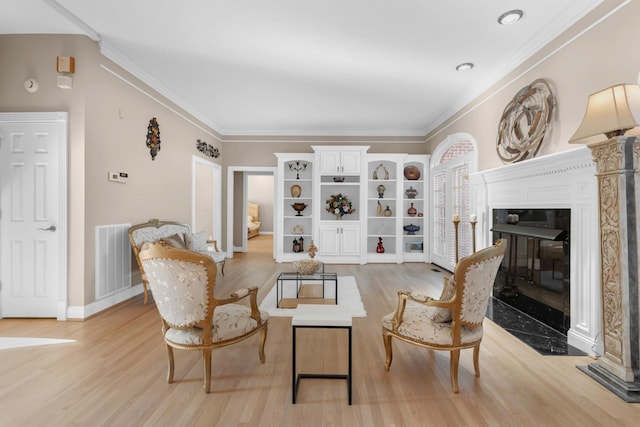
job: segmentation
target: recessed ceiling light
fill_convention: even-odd
[[[498,21],[501,25],[509,25],[514,23],[518,21],[522,18],[523,14],[523,10],[519,10],[515,9],[517,10],[511,10],[506,12],[499,16]]]
[[[456,66],[456,70],[459,71],[467,71],[471,70],[474,66],[474,64],[469,62],[465,62],[467,63],[462,63]]]

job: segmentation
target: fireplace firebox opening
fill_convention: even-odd
[[[493,296],[558,331],[566,335],[570,327],[570,231],[571,209],[493,209],[493,240],[505,237],[508,243],[507,252],[503,260],[494,285]]]

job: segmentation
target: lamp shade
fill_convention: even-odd
[[[610,138],[617,135],[622,135],[627,131],[640,125],[640,86],[631,84],[619,84],[590,95],[586,111],[582,122],[574,135],[570,138],[569,143],[589,143],[591,138],[603,134]]]

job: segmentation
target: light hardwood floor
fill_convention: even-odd
[[[328,380],[303,380],[295,406],[291,402],[291,330],[289,318],[270,318],[265,365],[258,362],[257,337],[213,352],[212,392],[206,395],[202,389],[202,362],[198,352],[176,351],[176,383],[166,384],[166,356],[160,332],[160,321],[153,303],[143,305],[141,295],[83,322],[0,319],[0,335],[75,339],[76,343],[0,350],[0,426],[363,426],[623,426],[637,426],[640,421],[640,405],[626,404],[575,367],[593,362],[589,357],[561,356],[541,356],[487,319],[480,356],[481,378],[474,378],[471,351],[463,351],[460,364],[460,394],[452,394],[449,384],[449,355],[394,342],[394,361],[389,373],[384,370],[384,350],[381,336],[380,317],[394,309],[396,289],[425,289],[437,297],[443,274],[431,271],[431,265],[412,263],[400,265],[381,264],[329,266],[340,275],[356,276],[368,317],[354,319],[354,367],[353,406],[347,406],[345,381]],[[272,261],[269,236],[250,240],[250,253],[237,255],[226,263],[224,278],[218,279],[217,294],[226,294],[241,286],[258,285],[262,300],[280,272],[290,268]],[[319,369],[332,373],[345,367],[345,336],[338,331],[300,331],[298,363],[308,371]]]

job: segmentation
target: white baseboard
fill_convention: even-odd
[[[572,346],[586,353],[591,357],[596,358],[600,356],[601,352],[598,348],[599,346],[597,342],[589,337],[579,333],[573,329],[570,329],[567,334],[567,343]]]
[[[83,320],[117,304],[140,294],[144,291],[142,283],[131,287],[92,303],[84,306],[69,306],[67,310],[67,319],[74,320]]]

